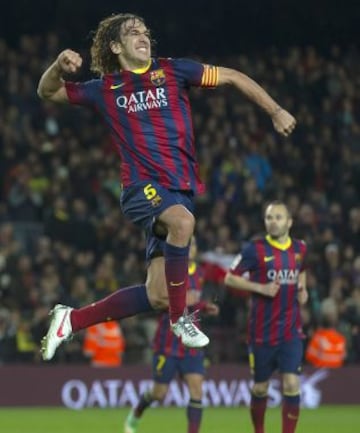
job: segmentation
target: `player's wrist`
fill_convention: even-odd
[[[281,106],[276,106],[276,108],[274,108],[270,114],[271,118],[273,118],[277,117],[280,112],[284,110],[283,109]]]
[[[57,58],[53,64],[52,67],[53,72],[60,78],[61,78],[63,73],[64,73],[63,69],[61,65],[61,62],[59,58]]]

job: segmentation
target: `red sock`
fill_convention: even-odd
[[[99,301],[82,308],[72,310],[70,317],[73,333],[97,323],[129,317],[139,313],[151,311],[153,310],[148,298],[145,285],[135,286],[120,289]]]
[[[251,404],[250,411],[251,415],[252,423],[254,427],[254,433],[264,433],[264,425],[265,413],[267,405],[267,396],[260,397],[252,394],[251,399]]]
[[[282,433],[294,433],[295,431],[299,415],[300,399],[299,395],[295,396],[291,396],[283,395],[282,416]]]
[[[188,284],[188,273],[189,251],[189,247],[179,247],[166,243],[164,249],[165,263],[165,272],[168,292],[169,300],[169,309],[170,319],[172,323],[175,323],[183,313],[186,306],[186,292]]]

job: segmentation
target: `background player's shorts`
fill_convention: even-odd
[[[182,358],[173,356],[166,356],[162,354],[156,353],[153,356],[153,363],[152,368],[154,381],[158,383],[168,384],[178,374],[181,376],[192,373],[196,373],[201,375],[205,375],[204,358],[204,353],[200,350],[194,356],[186,355]]]
[[[123,212],[131,221],[145,230],[146,236],[146,258],[148,261],[153,257],[162,255],[165,238],[154,234],[153,227],[156,218],[165,210],[173,205],[180,204],[187,208],[192,214],[194,210],[194,204],[193,199],[194,195],[192,191],[181,191],[169,190],[163,187],[156,182],[148,180],[126,188],[123,191],[121,197],[121,207]]]
[[[300,374],[303,354],[303,342],[299,339],[295,339],[274,346],[266,345],[249,345],[249,362],[251,371],[255,382],[263,382],[268,380],[274,371],[278,369],[282,373],[289,373]]]

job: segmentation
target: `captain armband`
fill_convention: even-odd
[[[218,85],[219,79],[219,69],[217,66],[205,65],[204,64],[204,68],[201,81],[201,87],[215,87]]]

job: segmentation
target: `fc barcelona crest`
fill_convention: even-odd
[[[301,262],[302,258],[301,254],[300,253],[296,253],[295,256],[295,261],[297,262]]]
[[[154,199],[151,200],[151,203],[153,207],[157,207],[161,204],[162,200],[162,198],[158,195],[156,195]]]
[[[150,79],[153,84],[157,86],[159,86],[165,83],[165,74],[163,69],[159,69],[150,72]]]

